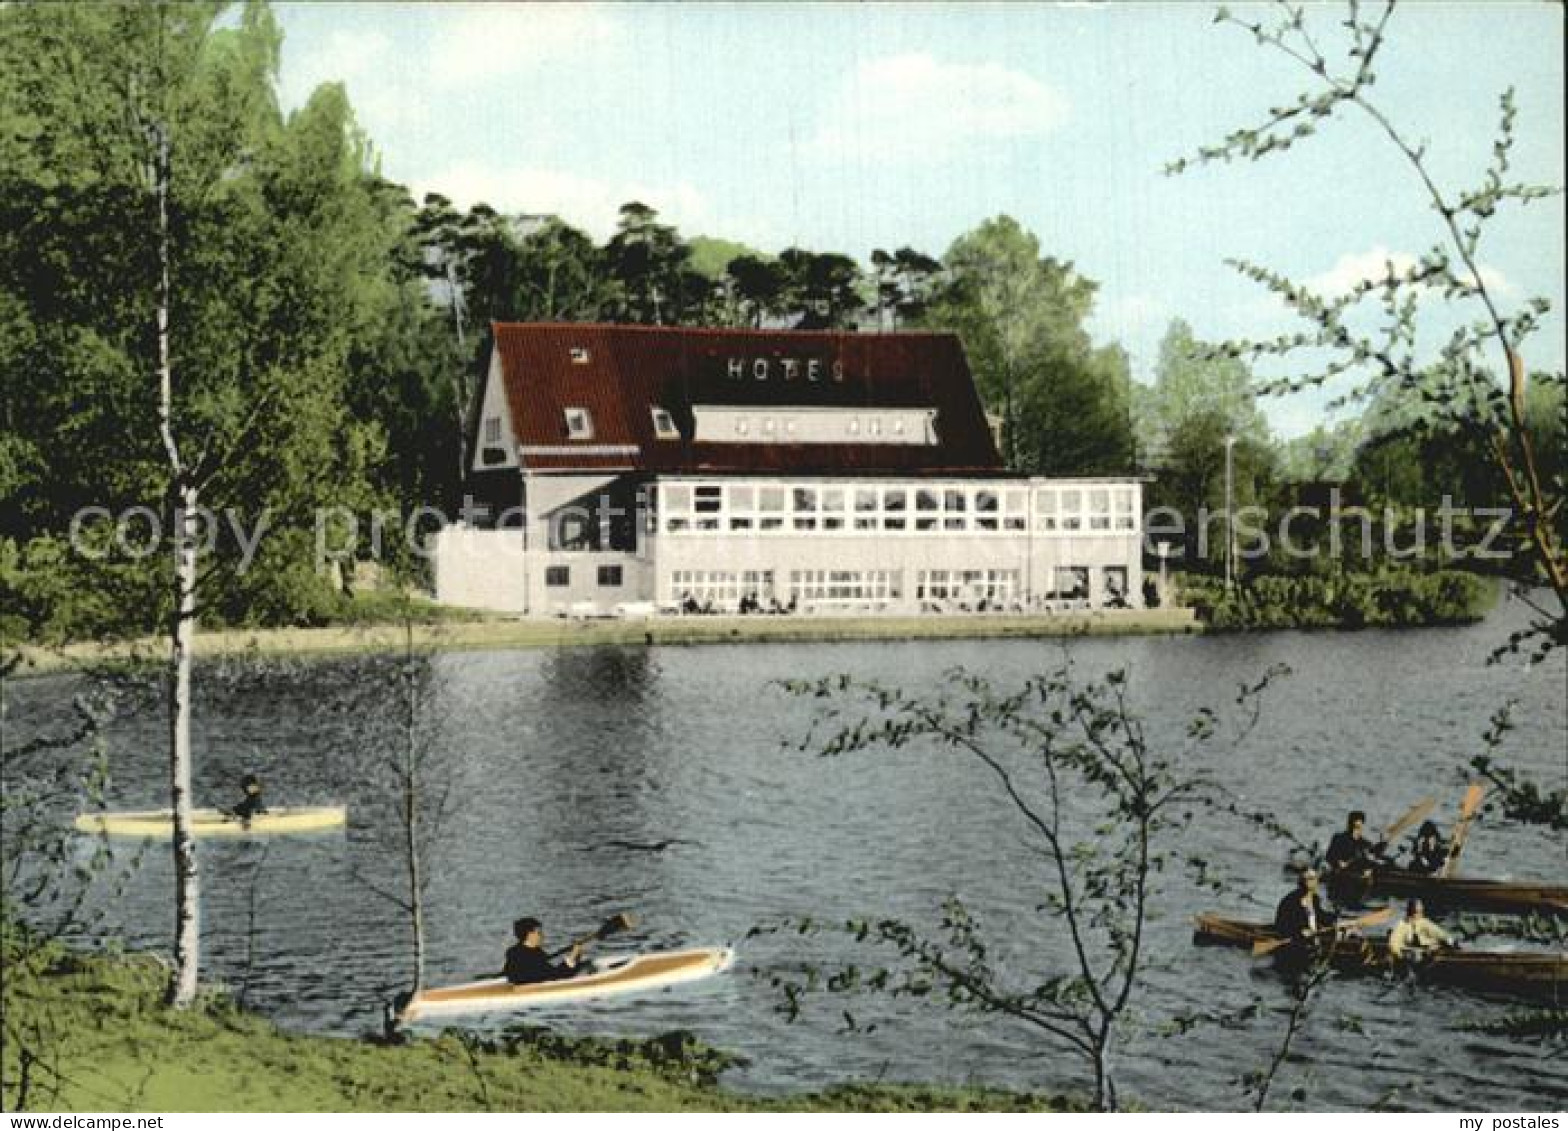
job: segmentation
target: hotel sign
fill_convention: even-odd
[[[827,381],[842,383],[846,378],[843,362],[836,360],[828,361],[818,358],[778,357],[733,357],[726,358],[726,373],[729,379],[737,381],[802,381],[812,383]]]

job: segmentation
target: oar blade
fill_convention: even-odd
[[[1384,838],[1386,842],[1392,843],[1399,835],[1412,825],[1428,816],[1436,808],[1437,800],[1434,795],[1421,800],[1385,830]]]

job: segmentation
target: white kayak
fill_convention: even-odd
[[[220,809],[194,809],[191,816],[191,835],[198,837],[221,836],[243,836],[314,832],[342,827],[346,820],[346,809],[341,806],[272,808],[244,822]],[[78,815],[74,823],[77,830],[90,833],[132,837],[165,837],[172,834],[172,813],[165,810],[110,812]]]
[[[434,1017],[516,1010],[642,992],[698,980],[720,973],[731,965],[734,955],[732,949],[721,947],[659,952],[595,959],[589,972],[569,979],[520,985],[494,978],[423,991],[408,1002],[400,1018],[406,1024]]]

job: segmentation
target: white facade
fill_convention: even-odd
[[[1141,604],[1141,483],[1132,479],[778,477],[678,475],[652,477],[636,483],[601,475],[524,475],[526,522],[512,531],[446,531],[435,552],[438,601],[533,615],[612,615],[628,606],[736,612],[742,602],[806,613],[1015,612],[1133,606]]]

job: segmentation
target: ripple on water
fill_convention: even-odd
[[[931,924],[945,895],[961,891],[996,937],[1001,962],[1040,977],[1063,951],[1059,930],[1037,910],[1047,886],[1024,831],[988,782],[949,755],[916,749],[823,759],[791,747],[806,734],[816,704],[787,698],[775,681],[845,672],[918,689],[961,662],[1005,684],[1062,661],[1054,643],[960,642],[450,653],[434,661],[434,742],[458,803],[431,860],[428,981],[464,980],[495,969],[517,914],[541,914],[556,939],[629,908],[642,924],[611,949],[738,942],[739,963],[729,976],[649,997],[562,1007],[525,1018],[583,1032],[648,1034],[679,1027],[753,1060],[731,1078],[737,1086],[780,1092],[864,1077],[1051,1088],[1076,1082],[1073,1065],[1017,1027],[955,1019],[929,1002],[853,1002],[870,1033],[840,1035],[842,1001],[820,999],[793,1025],[780,1016],[770,976],[802,965],[866,958],[831,936],[745,935],[785,915],[894,915]],[[1348,807],[1389,814],[1434,791],[1451,821],[1466,763],[1498,701],[1520,698],[1506,756],[1545,777],[1564,772],[1564,654],[1531,671],[1483,662],[1507,623],[1424,632],[1083,640],[1072,647],[1073,662],[1087,674],[1127,663],[1153,741],[1175,747],[1196,707],[1229,703],[1238,684],[1278,660],[1293,665],[1244,745],[1200,750],[1193,765],[1218,774],[1250,805],[1269,807],[1309,839],[1325,840]],[[325,701],[367,661],[335,659],[304,664],[295,676],[214,693],[197,678],[197,796],[222,801],[243,769],[260,768],[275,802],[341,801],[350,807],[350,828],[325,837],[202,844],[206,972],[285,1025],[345,1035],[378,1027],[381,1005],[407,978],[408,938],[397,909],[363,882],[396,885],[396,852],[367,820],[390,800],[357,764],[377,750],[323,753]],[[1304,1086],[1307,1107],[1510,1108],[1568,1100],[1568,1067],[1531,1047],[1457,1030],[1455,1019],[1497,1019],[1507,1004],[1439,991],[1346,980],[1325,991],[1278,1094]],[[1211,900],[1174,877],[1152,930],[1146,1013],[1156,1019],[1189,1010],[1260,1010],[1243,1027],[1139,1038],[1123,1057],[1124,1092],[1160,1107],[1241,1107],[1238,1077],[1261,1066],[1277,1036],[1286,997],[1277,979],[1238,952],[1191,947],[1189,917]],[[1209,856],[1246,881],[1223,907],[1263,918],[1279,893],[1281,847],[1251,827],[1212,821],[1195,826],[1184,849]],[[152,712],[116,725],[109,737],[115,807],[154,806],[162,796],[162,721]],[[103,928],[135,945],[166,946],[170,881],[166,852],[152,850]],[[1483,824],[1466,860],[1474,872],[1560,877],[1564,846],[1536,830]],[[15,684],[8,729],[44,729],[67,718],[71,680],[54,677]]]

